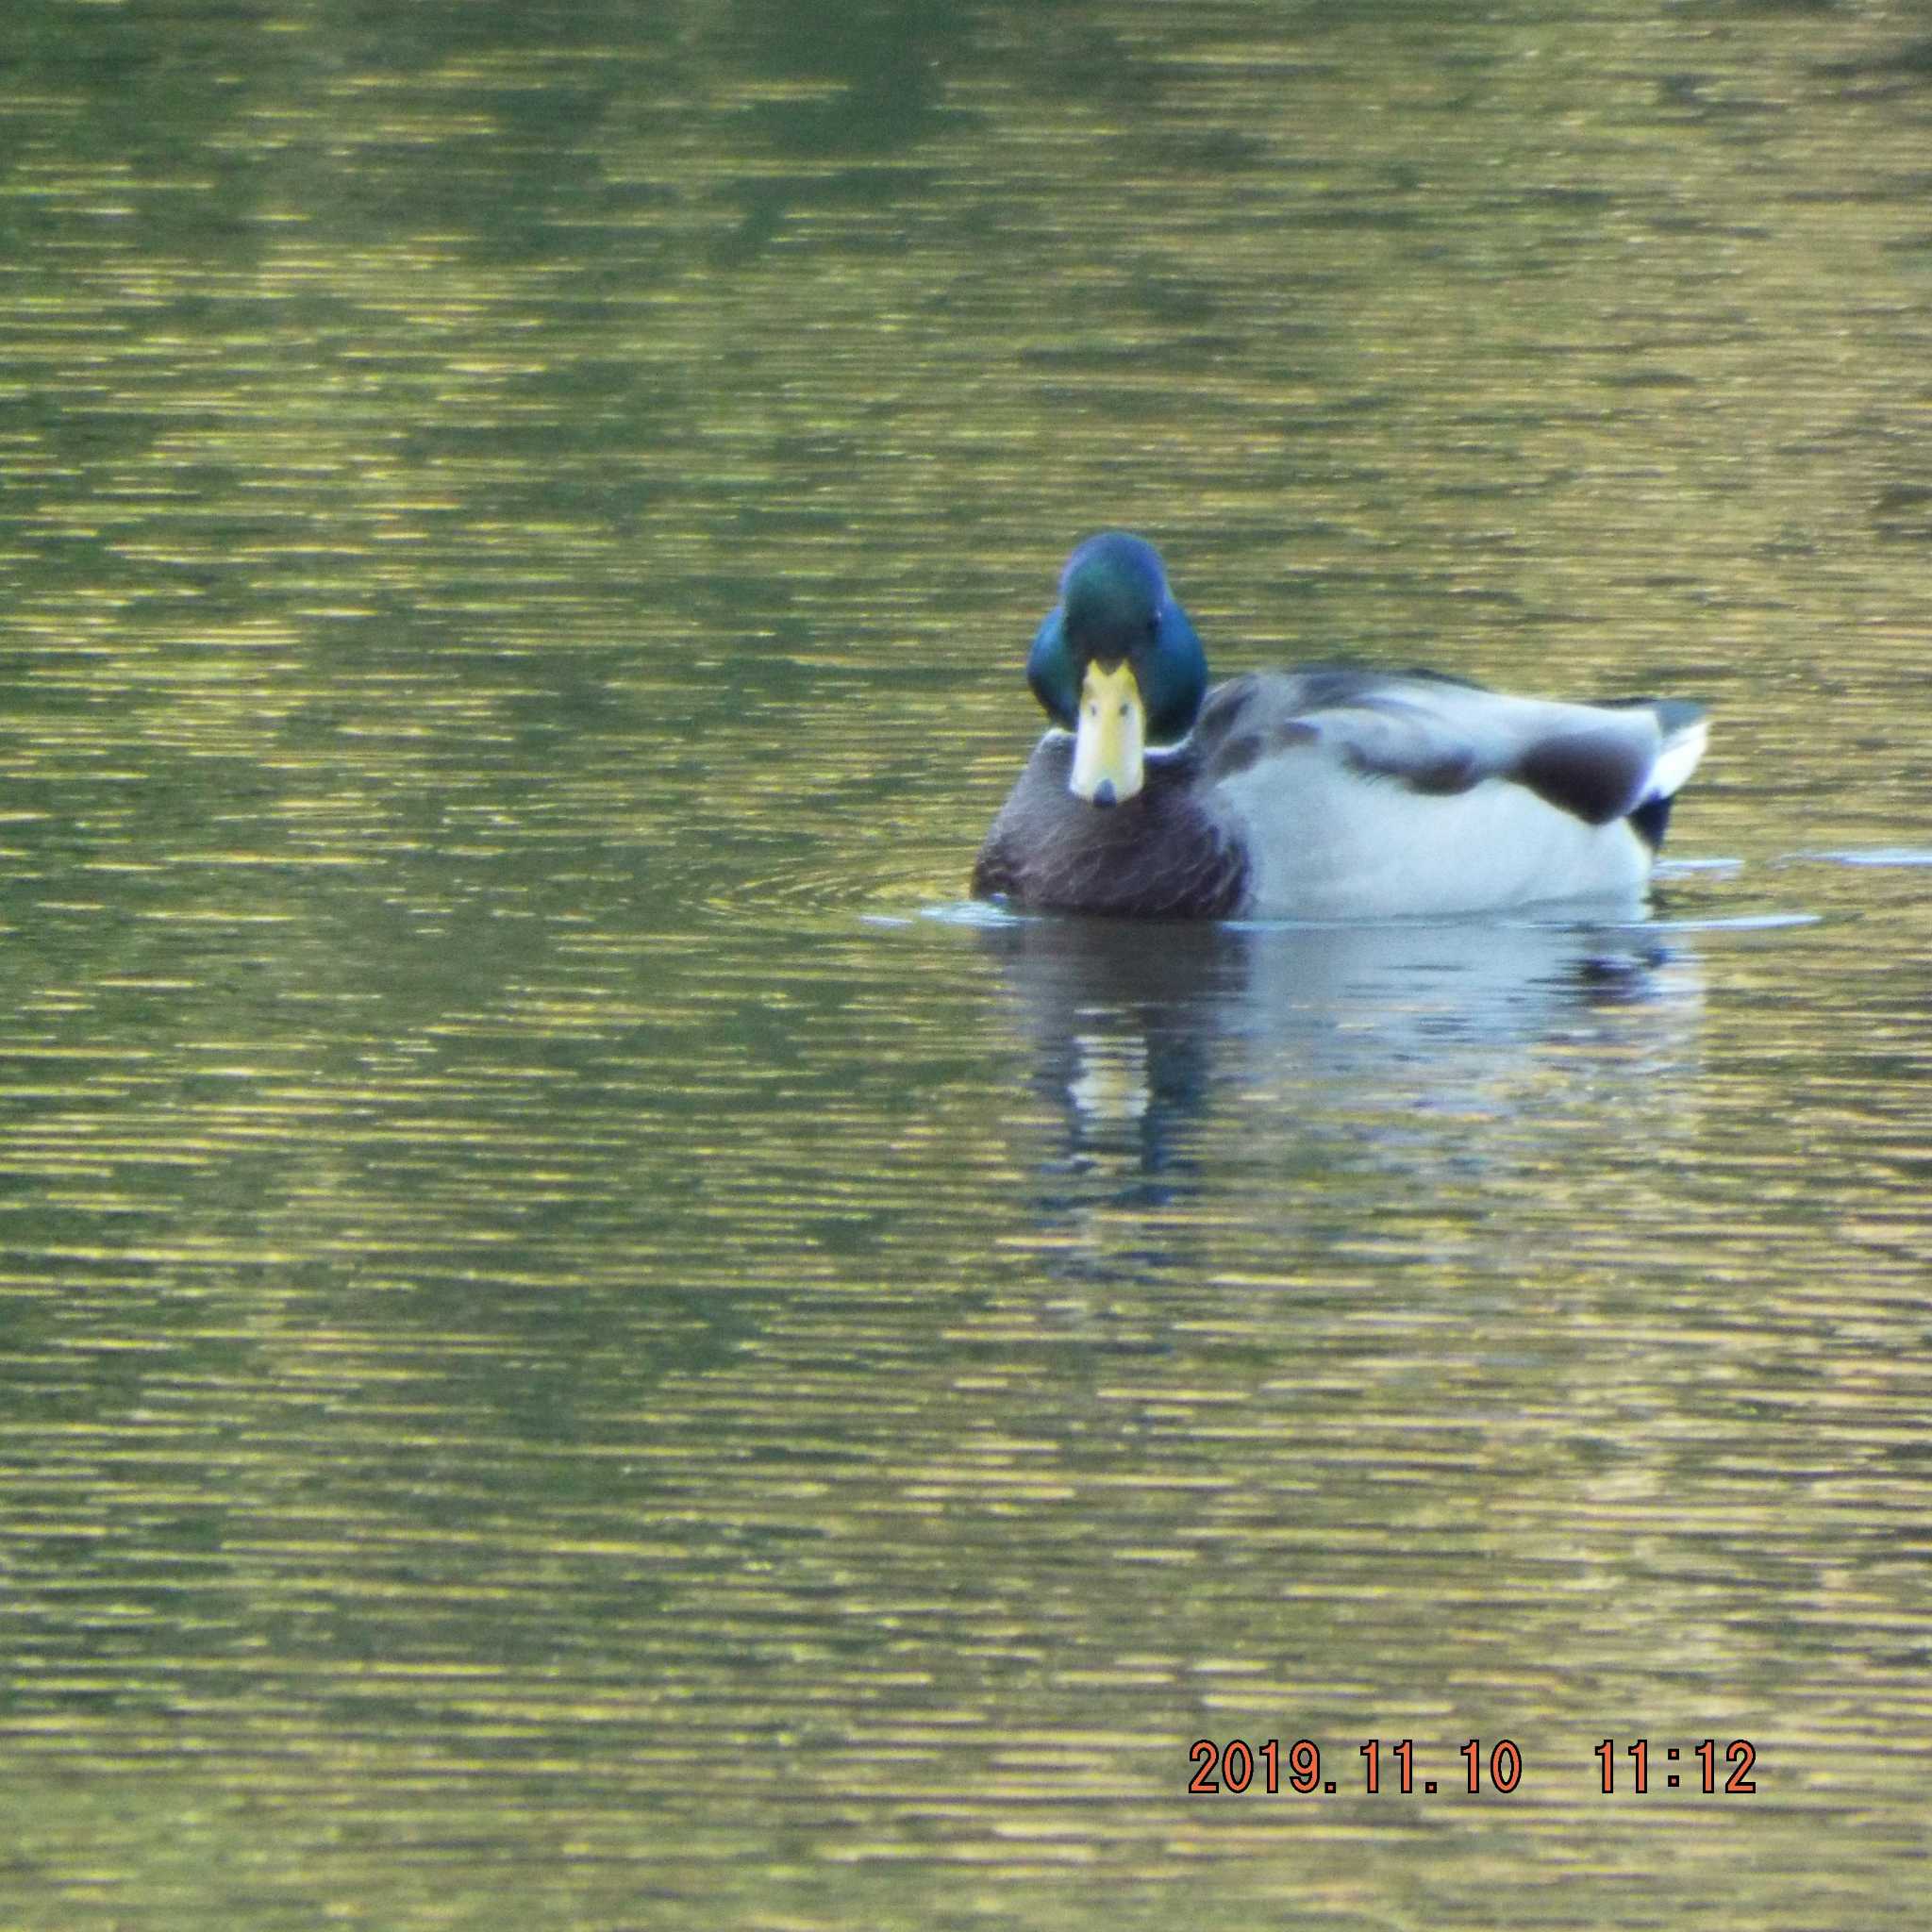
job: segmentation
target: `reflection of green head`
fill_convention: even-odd
[[[1110,531],[1086,540],[1072,553],[1061,575],[1060,602],[1037,632],[1028,661],[1028,681],[1049,716],[1066,728],[1074,729],[1087,666],[1096,661],[1108,670],[1127,660],[1146,713],[1146,737],[1151,743],[1174,743],[1191,730],[1208,686],[1205,654],[1185,613],[1170,595],[1161,561],[1153,547],[1138,537]]]

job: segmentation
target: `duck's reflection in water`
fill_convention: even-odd
[[[1049,1214],[1076,1203],[1168,1207],[1209,1184],[1216,1169],[1266,1165],[1280,1177],[1367,1160],[1416,1161],[1421,1141],[1436,1158],[1463,1166],[1485,1158],[1485,1143],[1518,1145],[1526,1122],[1598,1110],[1616,1139],[1655,1131],[1660,1072],[1695,1055],[1702,994],[1699,963],[1681,932],[1666,934],[1633,916],[1593,924],[1524,920],[1338,927],[1150,924],[1062,919],[1016,920],[985,929],[1019,1024],[1034,1049],[1034,1087],[1063,1121],[1060,1147],[1039,1161]]]

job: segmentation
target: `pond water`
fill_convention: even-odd
[[[58,5],[15,9],[0,61],[0,1917],[16,1928],[445,1927],[1893,1927],[1923,1912],[1932,1842],[1932,40],[1907,4],[1095,5]],[[1148,928],[1004,917],[963,902],[972,853],[1041,724],[1020,665],[1069,544],[1110,524],[1155,538],[1221,672],[1344,650],[1563,696],[1645,690],[1704,698],[1715,725],[1645,917],[1365,929]],[[1200,1742],[1224,1786],[1275,1739],[1280,1792],[1189,1794]]]

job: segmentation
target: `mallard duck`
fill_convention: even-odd
[[[1027,681],[1052,721],[991,828],[974,867],[973,892],[1027,908],[1112,915],[1362,920],[1484,912],[1556,901],[1633,896],[1647,879],[1675,793],[1695,769],[1707,737],[1702,707],[1674,699],[1581,704],[1504,695],[1445,675],[1333,666],[1243,674],[1208,690],[1205,653],[1152,545],[1135,535],[1108,531],[1082,541],[1064,566],[1058,603],[1032,641]]]

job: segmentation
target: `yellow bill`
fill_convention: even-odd
[[[1102,806],[1124,803],[1141,791],[1144,780],[1145,711],[1132,665],[1124,658],[1111,671],[1105,670],[1097,660],[1089,661],[1082,686],[1070,785],[1074,795]]]

